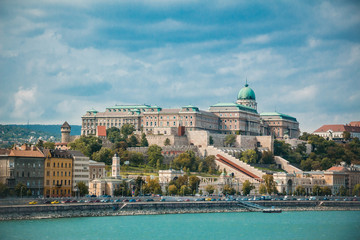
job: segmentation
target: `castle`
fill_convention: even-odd
[[[181,135],[187,132],[192,131],[205,130],[211,132],[225,134],[233,134],[253,136],[273,136],[276,138],[297,138],[300,133],[299,124],[295,118],[288,115],[276,112],[258,113],[255,93],[246,82],[244,87],[239,91],[236,103],[218,103],[210,106],[208,111],[204,111],[195,106],[190,105],[175,109],[164,109],[158,106],[144,105],[116,105],[112,107],[108,107],[104,112],[99,112],[95,110],[89,110],[82,117],[82,124],[81,135],[99,135],[99,132],[112,127],[120,128],[124,124],[132,124],[136,130],[147,133],[163,135]],[[182,128],[182,132],[177,130]]]

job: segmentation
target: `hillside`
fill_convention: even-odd
[[[60,129],[62,125],[43,125],[38,124],[34,125],[0,125],[0,147],[7,147],[12,145],[15,143],[36,143],[40,139],[47,141],[60,141],[61,135]],[[71,135],[80,135],[81,131],[81,126],[77,125],[73,125],[71,131]]]

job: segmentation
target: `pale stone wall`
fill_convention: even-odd
[[[148,141],[149,145],[149,146],[155,144],[163,148],[165,140],[168,138],[170,141],[170,145],[179,146],[184,146],[189,145],[188,141],[186,137],[186,136],[167,135],[147,135],[146,137]]]
[[[279,156],[275,156],[274,159],[277,165],[278,164],[282,166],[280,167],[288,173],[302,172],[302,170],[297,168],[289,163],[288,161],[283,158]]]
[[[272,136],[256,136],[256,141],[260,143],[260,147],[267,148],[272,152],[274,152],[273,145],[274,147],[274,140]]]

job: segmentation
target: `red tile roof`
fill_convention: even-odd
[[[106,137],[106,127],[104,126],[97,126],[97,136],[101,136]]]
[[[13,148],[10,152],[9,156],[22,157],[35,157],[44,158],[44,154],[39,150],[38,149],[30,150],[15,150]]]
[[[334,166],[330,168],[326,171],[341,171],[342,172],[346,171],[346,168],[341,166]]]
[[[346,131],[351,132],[360,132],[360,127],[347,125],[335,124],[333,125],[324,125],[318,129],[313,132],[326,132],[330,130],[334,132],[342,132]]]
[[[353,121],[348,124],[351,126],[353,126],[360,127],[360,121]]]

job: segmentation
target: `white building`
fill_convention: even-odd
[[[73,159],[73,190],[74,192],[78,191],[77,188],[77,184],[80,182],[84,182],[88,187],[89,183],[89,157],[87,157],[81,153],[82,152],[72,150],[68,150],[68,152],[72,155]]]

